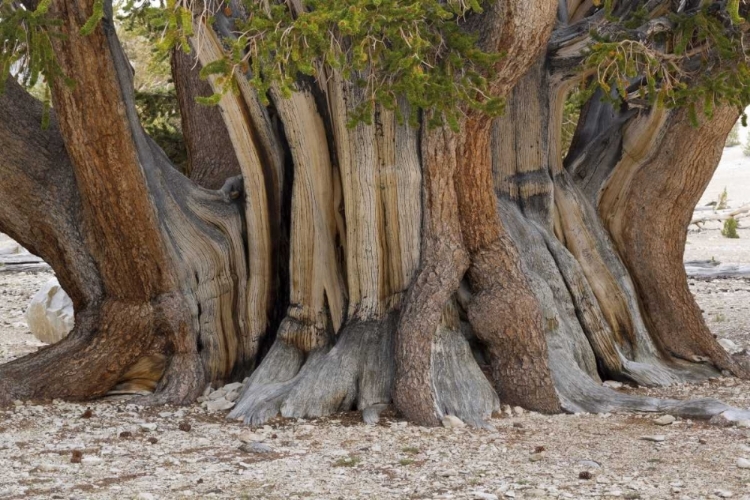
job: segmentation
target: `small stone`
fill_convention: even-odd
[[[55,277],[46,282],[42,287],[32,298],[25,314],[26,321],[31,332],[37,339],[45,343],[53,344],[65,338],[74,326],[74,310],[72,301],[60,285]]]
[[[494,494],[483,492],[474,492],[473,494],[475,499],[482,500],[498,500],[498,496]]]
[[[718,342],[729,354],[736,354],[741,353],[743,349],[738,346],[732,340],[726,339],[719,339]]]
[[[380,445],[378,444],[374,444],[370,449],[372,450],[370,451],[376,452],[378,453],[382,451],[382,449]]]
[[[181,422],[179,425],[178,429],[184,432],[189,432],[191,429],[191,425],[187,422]]]
[[[743,458],[739,458],[736,463],[737,467],[741,469],[750,469],[750,460]]]
[[[457,475],[457,471],[450,469],[446,470],[445,470],[438,473],[439,476],[444,477],[452,477]]]
[[[750,428],[750,420],[741,420],[737,422],[737,427],[744,428]]]
[[[541,489],[533,488],[532,489],[528,489],[524,491],[524,498],[537,498],[542,497],[546,495],[546,491]]]
[[[140,500],[155,500],[155,497],[150,493],[144,492],[142,492],[138,494],[137,499]]]
[[[156,444],[158,443],[158,439],[154,437],[149,437],[147,441],[151,444]]]
[[[238,439],[243,443],[263,442],[265,439],[265,437],[259,434],[248,431],[241,433]]]
[[[243,387],[244,384],[240,382],[234,382],[236,383],[231,383],[223,387],[223,388],[226,392],[227,393],[236,391],[240,391]]]
[[[142,432],[151,432],[157,430],[158,426],[156,423],[141,423],[139,427]]]
[[[601,464],[595,461],[591,460],[582,460],[578,462],[578,465],[585,468],[592,468],[596,469],[601,467]]]
[[[214,401],[224,397],[225,393],[226,395],[226,390],[222,388],[223,389],[218,389],[218,390],[211,393],[207,398],[208,401]]]
[[[591,472],[587,471],[581,471],[578,476],[580,480],[581,479],[584,480],[588,480],[592,479],[593,475]]]
[[[240,450],[247,453],[263,454],[268,453],[273,451],[271,447],[262,443],[258,442],[252,442],[250,443],[245,443],[239,447]]]
[[[717,490],[713,493],[721,498],[729,498],[733,497],[733,493],[731,491],[725,490]]]
[[[462,420],[455,416],[451,415],[446,415],[442,420],[442,425],[447,428],[463,428],[466,424]]]
[[[518,406],[517,406],[513,408],[513,412],[516,416],[520,416],[524,414],[524,410],[522,407]]]
[[[723,413],[713,416],[709,421],[710,424],[722,427],[729,427],[735,423],[731,420]]]
[[[531,455],[530,456],[530,461],[532,462],[536,462],[540,461],[544,459],[544,454],[542,453],[536,453]]]
[[[707,444],[708,441],[704,438],[699,438],[698,440],[699,444],[703,444],[703,445]]]
[[[655,425],[663,426],[670,425],[676,421],[675,417],[671,415],[664,415],[654,420]]]
[[[120,439],[128,439],[132,438],[132,433],[128,431],[124,431],[119,434]]]
[[[83,464],[94,465],[102,463],[104,461],[100,458],[95,456],[92,456],[82,457],[81,462]]]
[[[623,387],[623,383],[616,381],[610,380],[606,380],[608,381],[603,382],[603,386],[612,389],[619,389]]]
[[[522,428],[524,427],[522,423],[518,422],[514,422],[513,425],[514,428]]]
[[[207,410],[212,411],[224,411],[234,407],[235,403],[233,402],[227,401],[223,396],[218,399],[209,401],[205,403]]]
[[[651,436],[644,436],[640,438],[642,440],[659,443],[660,442],[664,442],[666,438],[665,437],[664,435],[655,435]]]

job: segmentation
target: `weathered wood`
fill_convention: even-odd
[[[731,218],[739,220],[750,216],[750,205],[745,205],[737,209],[715,210],[710,207],[700,207],[695,209],[690,225],[695,225],[699,227],[706,222],[713,221],[723,222]],[[702,212],[708,211],[713,210],[713,213],[706,215],[702,215]]]
[[[735,278],[746,278],[750,277],[750,265],[727,263],[720,263],[716,261],[685,261],[685,271],[688,277],[696,279],[704,279],[708,280],[712,279]]]

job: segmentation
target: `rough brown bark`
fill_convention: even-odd
[[[468,311],[470,321],[476,334],[486,345],[493,370],[493,378],[502,401],[539,411],[554,412],[559,410],[559,404],[547,364],[547,350],[540,306],[529,285],[516,247],[506,232],[497,210],[497,199],[494,188],[490,139],[492,122],[488,118],[471,113],[464,124],[459,145],[456,181],[463,239],[471,259],[468,276],[474,296]],[[492,5],[481,29],[480,43],[488,50],[506,52],[506,57],[498,66],[499,76],[492,89],[500,95],[507,95],[541,54],[550,35],[555,17],[557,1],[539,2],[508,2]]]
[[[395,405],[408,419],[434,426],[439,423],[443,413],[438,406],[432,378],[431,357],[433,340],[445,307],[452,294],[457,290],[461,279],[469,264],[469,260],[461,237],[457,198],[453,179],[457,164],[456,135],[446,127],[430,131],[425,131],[422,138],[423,192],[422,252],[420,269],[411,286],[401,315],[396,337],[396,376],[393,396]]]
[[[182,130],[188,155],[187,176],[199,185],[209,189],[220,189],[228,178],[240,175],[240,166],[220,112],[218,107],[202,105],[195,101],[197,97],[207,97],[213,94],[213,90],[208,82],[199,77],[201,66],[194,54],[187,54],[179,49],[173,49],[171,56],[171,68],[181,116]]]
[[[70,2],[56,1],[51,5],[51,13],[60,20],[66,37],[54,39],[54,50],[63,73],[76,76],[76,85],[71,88],[58,81],[52,84],[52,92],[61,132],[72,161],[82,204],[82,213],[90,235],[88,243],[95,260],[99,265],[107,295],[133,301],[148,301],[175,287],[176,276],[160,231],[158,217],[149,196],[145,176],[133,134],[107,39],[102,26],[86,37],[78,32],[92,13],[92,1],[79,0]],[[128,227],[136,227],[138,231],[123,231]]]
[[[687,230],[695,206],[711,178],[721,156],[725,137],[738,118],[738,110],[724,107],[716,110],[714,117],[704,120],[700,127],[692,126],[685,110],[671,113],[642,162],[632,167],[627,178],[617,177],[617,182],[605,186],[600,211],[635,282],[650,331],[671,356],[694,362],[708,361],[739,376],[743,372],[711,334],[688,287],[683,261]]]
[[[547,349],[541,311],[538,301],[531,290],[514,243],[507,234],[497,210],[497,199],[494,190],[490,144],[491,122],[483,119],[471,119],[465,126],[465,139],[459,152],[459,170],[456,178],[464,241],[472,260],[468,275],[474,295],[468,309],[469,319],[477,336],[486,345],[493,371],[493,378],[502,402],[548,413],[559,411],[559,405],[547,363]]]
[[[0,231],[8,234],[33,253],[41,257],[57,270],[57,277],[73,301],[75,309],[81,310],[102,296],[101,278],[87,247],[83,234],[81,204],[72,168],[54,113],[47,130],[41,129],[43,105],[26,92],[12,78],[6,82],[6,92],[0,96],[0,158],[0,197],[3,201],[0,205]]]

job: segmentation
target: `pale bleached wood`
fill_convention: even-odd
[[[246,215],[248,239],[248,263],[249,273],[246,298],[247,309],[248,341],[257,344],[264,335],[268,324],[271,288],[274,281],[272,271],[272,251],[269,198],[266,188],[266,172],[260,156],[261,144],[256,143],[253,126],[243,97],[227,91],[222,96],[219,106],[226,124],[243,174],[246,205]],[[223,48],[214,31],[207,28],[203,19],[196,19],[193,26],[196,36],[193,40],[200,62],[204,66],[225,56]],[[213,76],[209,79],[215,91],[219,92],[223,89],[217,87],[216,80]]]

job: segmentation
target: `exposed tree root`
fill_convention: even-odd
[[[572,359],[569,353],[557,350],[550,353],[550,362],[557,387],[564,409],[569,412],[605,413],[619,411],[658,412],[693,419],[710,419],[720,415],[727,421],[734,422],[750,419],[750,410],[744,410],[732,407],[712,398],[704,398],[689,400],[680,400],[662,399],[624,394],[599,385],[579,369],[571,364]]]
[[[469,425],[480,428],[487,428],[486,420],[500,407],[500,401],[492,385],[479,367],[472,353],[469,343],[462,333],[453,328],[441,325],[436,332],[432,352],[432,377],[435,389],[436,403],[443,415],[455,415]]]
[[[619,393],[600,385],[600,374],[612,379],[628,380],[647,386],[661,386],[684,382],[695,382],[720,374],[712,365],[691,363],[666,358],[651,342],[649,338],[637,338],[634,346],[617,341],[599,306],[600,304],[590,286],[591,275],[586,276],[578,260],[544,227],[527,219],[512,203],[501,201],[500,209],[510,234],[520,247],[527,249],[523,254],[535,292],[545,308],[550,365],[555,385],[564,411],[598,413],[621,411],[664,412],[687,418],[708,419],[720,415],[727,420],[734,421],[748,418],[750,411],[740,410],[710,398],[684,401],[652,398]],[[577,230],[596,235],[596,230],[588,226]],[[638,316],[631,316],[633,321],[639,321]]]
[[[74,330],[63,340],[29,355],[0,366],[0,404],[6,404],[16,399],[44,400],[56,398],[75,400],[84,400],[102,396],[115,386],[140,359],[160,350],[154,343],[153,327],[155,311],[150,305],[137,305],[108,301],[99,308],[78,313]],[[159,379],[163,373],[151,371],[143,376],[145,390]],[[128,331],[130,335],[122,335],[122,331]]]
[[[352,322],[343,328],[333,348],[318,348],[310,352],[303,364],[304,352],[282,341],[278,340],[251,378],[237,405],[230,414],[229,418],[240,418],[251,424],[260,424],[280,414],[285,417],[314,418],[354,408],[367,412],[369,420],[373,421],[379,412],[367,409],[379,410],[390,403],[394,369],[393,346],[394,317],[383,321]]]

